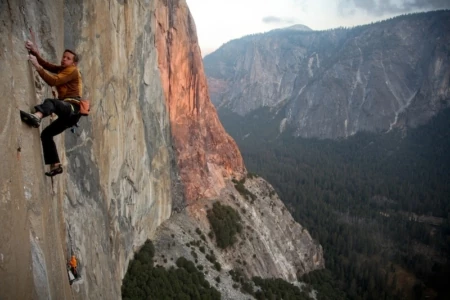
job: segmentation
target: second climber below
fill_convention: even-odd
[[[79,58],[77,54],[71,50],[66,49],[63,54],[60,65],[55,65],[48,62],[41,57],[37,48],[31,41],[26,41],[25,46],[29,53],[29,60],[37,71],[40,76],[48,85],[56,87],[57,93],[57,99],[46,98],[41,105],[35,105],[35,113],[27,113],[24,119],[27,124],[33,127],[39,128],[42,119],[54,113],[59,117],[42,131],[41,136],[45,164],[50,166],[50,170],[44,174],[52,177],[63,172],[55,143],[53,137],[61,133],[65,130],[77,124],[80,118],[80,101],[82,94],[82,81],[80,72],[77,66]]]

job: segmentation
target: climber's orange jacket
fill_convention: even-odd
[[[55,65],[50,63],[45,60],[36,52],[31,53],[36,56],[37,60],[44,69],[38,69],[37,71],[42,79],[50,86],[55,86],[57,90],[59,99],[74,98],[81,97],[82,93],[82,82],[81,75],[77,67],[75,66],[64,67],[60,65]],[[57,74],[56,75],[50,74],[44,70]]]
[[[74,255],[72,255],[70,262],[69,260],[69,265],[74,268],[78,267],[77,266],[77,261]]]

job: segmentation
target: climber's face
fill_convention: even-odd
[[[66,51],[66,52],[63,53],[63,56],[61,60],[61,66],[66,67],[70,66],[74,66],[77,64],[74,61],[74,54],[71,53]]]

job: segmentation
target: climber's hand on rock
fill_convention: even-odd
[[[36,56],[30,54],[29,56],[29,60],[33,65],[36,69],[40,69],[41,67],[37,60]]]
[[[32,42],[28,40],[27,40],[25,44],[26,49],[31,52],[33,53],[37,53],[37,49],[36,45],[32,44],[34,43]]]

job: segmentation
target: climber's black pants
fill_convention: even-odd
[[[59,117],[42,131],[41,135],[45,164],[58,164],[60,162],[55,142],[54,143],[53,137],[61,133],[65,130],[75,125],[79,120],[81,116],[79,113],[79,105],[69,103],[58,99],[45,99],[42,104],[35,106],[35,109],[43,114],[43,117],[47,117],[53,113]]]

